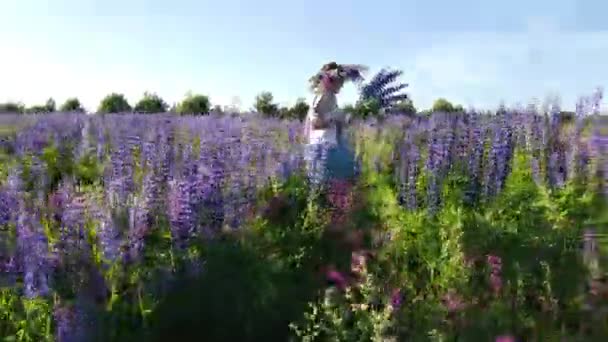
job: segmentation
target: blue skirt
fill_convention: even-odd
[[[355,179],[357,172],[357,165],[354,150],[348,140],[341,137],[337,141],[317,143],[307,146],[308,150],[307,157],[309,165],[309,176],[314,183],[320,183],[332,180],[346,180]]]

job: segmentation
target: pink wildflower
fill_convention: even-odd
[[[494,293],[498,294],[502,288],[503,283],[502,282],[502,278],[501,274],[502,270],[502,261],[500,257],[492,255],[487,255],[487,262],[491,269],[490,280],[490,285]]]
[[[347,281],[343,274],[333,269],[329,269],[326,273],[326,275],[327,279],[335,283],[336,286],[341,289],[345,289],[347,286]]]
[[[510,335],[502,335],[497,337],[496,336],[495,342],[514,342],[516,341],[514,337]]]
[[[455,291],[451,290],[443,297],[444,306],[445,305],[447,309],[451,312],[458,311],[465,308],[465,304],[462,300],[462,299]]]
[[[391,306],[395,309],[399,308],[402,304],[403,300],[403,297],[400,289],[395,289],[392,291],[391,300]]]
[[[352,252],[351,263],[351,268],[352,272],[359,274],[360,274],[364,273],[366,266],[366,255],[360,252]]]
[[[500,275],[501,274],[497,274],[493,273],[490,276],[490,283],[493,290],[495,294],[498,294],[502,288],[502,279]]]
[[[502,261],[500,257],[493,255],[488,255],[487,258],[487,262],[490,266],[492,269],[496,269],[500,270],[502,267]]]

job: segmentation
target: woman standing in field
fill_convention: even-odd
[[[355,179],[355,155],[346,135],[342,130],[347,121],[346,115],[338,110],[337,95],[346,81],[359,82],[363,80],[362,73],[366,68],[358,65],[342,65],[332,62],[323,66],[317,74],[310,79],[311,87],[315,96],[306,119],[305,126],[307,142],[306,158],[308,163],[309,177],[315,186],[325,183],[332,216],[330,224],[327,228],[325,237],[334,241],[351,253],[351,261],[355,261],[364,248],[364,235],[362,230],[354,228],[348,223],[349,212],[353,210],[352,191]],[[327,281],[342,289],[356,280],[356,273],[354,269],[341,271],[332,264],[321,266],[321,270]]]
[[[305,122],[305,135],[307,139],[307,145],[306,158],[309,164],[309,177],[317,184],[328,177],[341,179],[352,178],[354,171],[354,159],[353,154],[348,147],[342,129],[347,120],[346,115],[338,110],[337,96],[346,81],[359,82],[363,80],[362,73],[367,69],[360,65],[347,65],[331,62],[324,65],[319,72],[310,79],[311,89],[315,94],[314,98]]]

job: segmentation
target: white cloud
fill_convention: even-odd
[[[608,81],[608,68],[603,68],[608,51],[608,32],[575,33],[558,31],[555,23],[535,21],[527,33],[477,33],[447,34],[439,38],[435,38],[431,47],[417,51],[414,56],[401,62],[398,66],[404,70],[412,85],[411,92],[415,102],[422,108],[429,107],[434,99],[441,96],[467,105],[486,106],[495,106],[502,98],[509,103],[520,101],[524,102],[533,97],[542,97],[551,92],[561,93],[565,107],[573,108],[577,96],[590,93],[595,87]]]

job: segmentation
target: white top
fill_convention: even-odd
[[[316,144],[324,142],[333,143],[331,142],[336,142],[335,126],[333,122],[344,119],[342,113],[338,112],[337,100],[335,92],[328,91],[316,96],[315,97],[309,110],[305,124],[306,134],[309,144]],[[313,129],[312,122],[315,119],[319,119],[327,122],[329,127],[321,129]]]

